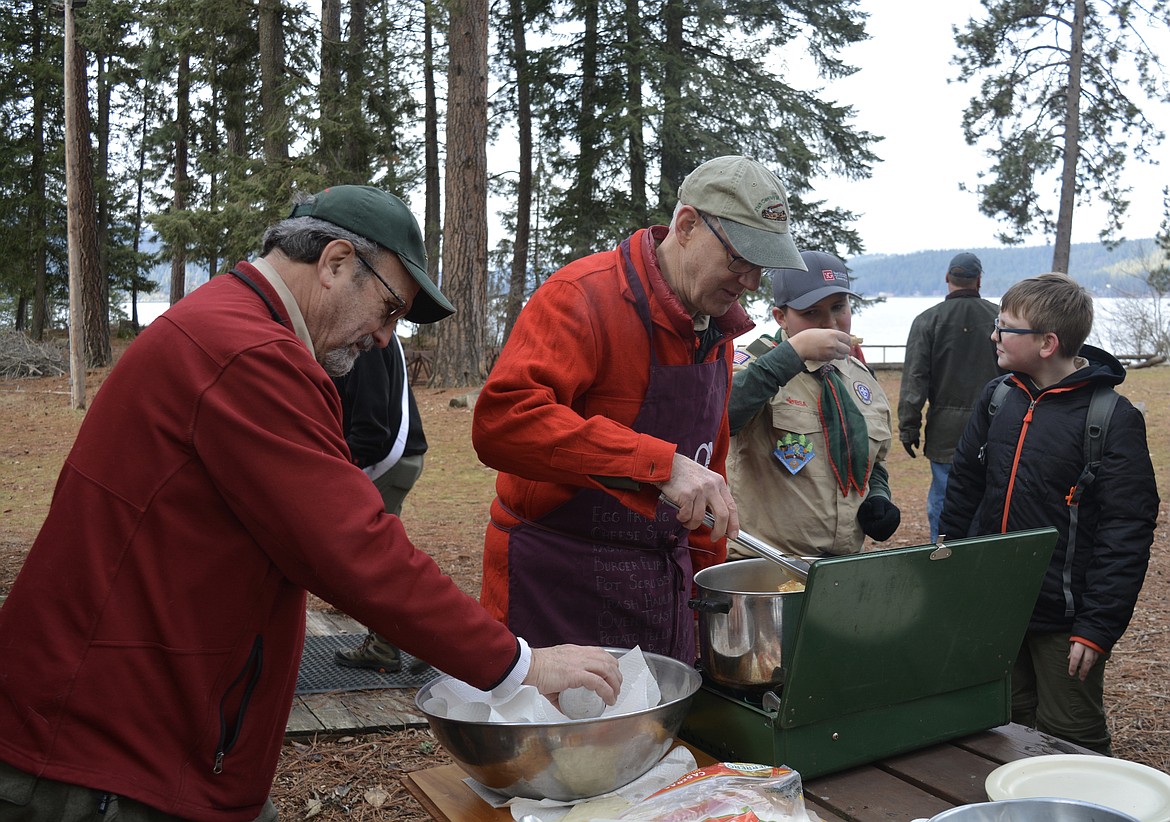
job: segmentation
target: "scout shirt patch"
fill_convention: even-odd
[[[806,435],[789,433],[778,441],[772,455],[794,475],[804,468],[815,456],[812,445]]]
[[[860,381],[856,381],[853,386],[856,394],[861,401],[866,405],[872,404],[872,393],[870,387],[865,383]]]
[[[741,365],[745,363],[750,359],[752,355],[746,351],[741,349],[736,349],[733,355],[733,365]]]

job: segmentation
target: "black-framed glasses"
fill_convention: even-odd
[[[1047,331],[1025,328],[1016,328],[1004,327],[1001,323],[1000,318],[996,317],[994,321],[995,335],[997,341],[1002,343],[1003,334],[1032,335],[1042,335],[1048,333]]]
[[[409,309],[409,305],[389,284],[365,258],[355,250],[355,257],[360,263],[370,270],[375,277],[386,289],[395,301],[395,304],[388,304],[383,324],[389,324],[405,315]]]
[[[730,245],[724,239],[706,215],[700,212],[700,216],[706,225],[717,238],[725,250],[731,261],[727,265],[728,270],[738,275],[748,274],[760,268],[760,267],[741,256],[736,254]]]

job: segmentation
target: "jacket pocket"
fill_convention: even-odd
[[[214,757],[213,773],[217,774],[222,773],[224,760],[236,745],[241,735],[251,697],[262,671],[263,663],[263,639],[261,635],[257,635],[245,664],[225,692],[221,700],[219,716],[220,724],[220,734]]]

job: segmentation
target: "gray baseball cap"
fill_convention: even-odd
[[[982,272],[981,262],[977,256],[968,252],[964,252],[956,255],[949,264],[947,274],[952,277],[956,277],[964,279],[973,279],[980,276]]]
[[[680,202],[717,217],[735,250],[753,264],[767,268],[803,268],[803,263],[790,233],[788,198],[779,177],[757,161],[743,156],[723,156],[702,164],[683,180],[678,193]]]
[[[799,254],[805,267],[797,269],[789,267],[772,269],[766,273],[770,274],[772,281],[774,304],[780,307],[786,306],[798,310],[806,309],[828,296],[842,292],[855,297],[860,297],[850,289],[850,280],[844,262],[834,255],[823,252],[804,251]]]

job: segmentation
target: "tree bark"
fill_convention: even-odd
[[[349,134],[344,143],[344,181],[354,184],[365,184],[369,182],[370,170],[370,143],[365,118],[364,101],[367,89],[367,81],[363,69],[365,56],[368,48],[367,37],[367,0],[350,0],[349,30],[346,44],[345,115],[350,125]]]
[[[282,86],[285,57],[285,44],[283,28],[283,5],[281,0],[259,0],[259,30],[261,85],[261,126],[263,130],[263,148],[265,160],[269,162],[283,162],[289,158],[288,134],[288,105]]]
[[[448,90],[447,144],[443,257],[443,289],[458,310],[456,317],[440,324],[434,383],[447,386],[478,386],[485,377],[484,364],[486,293],[487,228],[486,223],[487,56],[488,0],[454,0],[450,8]]]
[[[1080,118],[1081,82],[1084,54],[1084,39],[1086,8],[1086,0],[1076,0],[1075,4],[1070,47],[1068,81],[1066,92],[1063,163],[1058,213],[1054,243],[1052,270],[1056,272],[1067,273],[1069,269],[1072,229],[1076,192],[1076,173],[1080,150]]]
[[[632,226],[646,226],[649,222],[646,191],[647,172],[644,140],[643,69],[645,29],[638,0],[626,0],[626,11],[627,97],[629,128],[628,144],[630,172]]]
[[[65,152],[66,170],[68,254],[69,262],[69,314],[70,400],[72,409],[86,408],[85,361],[84,287],[81,273],[80,206],[78,199],[77,183],[81,175],[79,164],[79,141],[76,137],[79,125],[77,90],[79,73],[83,76],[79,84],[85,86],[83,66],[77,64],[76,31],[72,0],[65,0],[64,39]]]
[[[175,212],[181,212],[187,209],[189,188],[188,143],[191,125],[190,120],[190,53],[184,48],[178,56],[176,95],[176,123],[174,153],[174,174],[172,207]],[[177,240],[171,250],[170,304],[174,306],[185,294],[187,249],[182,240]]]
[[[328,179],[333,178],[340,168],[340,146],[339,111],[341,84],[340,48],[341,32],[340,18],[341,14],[340,0],[321,0],[321,45],[319,95],[320,123],[320,166],[322,174]]]
[[[525,33],[526,21],[523,0],[510,0],[512,27],[513,65],[516,79],[517,133],[519,148],[519,162],[516,203],[516,223],[509,288],[506,305],[503,341],[507,340],[523,305],[527,289],[533,179],[532,148],[533,143],[529,69]]]
[[[439,278],[442,228],[441,223],[441,186],[438,135],[438,123],[439,119],[435,77],[434,42],[434,0],[424,0],[424,182],[425,196],[423,232],[427,258],[427,272],[432,281],[438,282]],[[418,336],[425,347],[434,343],[436,336],[434,326],[419,326]]]
[[[34,278],[31,336],[36,340],[43,340],[48,315],[46,217],[46,191],[45,130],[48,89],[44,76],[32,87],[33,139],[33,151],[30,163],[30,206],[28,215],[30,239],[29,247]],[[43,11],[45,4],[33,3],[30,8],[32,31],[31,53],[33,65],[40,65],[44,59],[45,35]]]
[[[658,209],[665,214],[671,214],[677,200],[677,190],[688,170],[684,167],[684,150],[682,142],[687,131],[680,119],[682,108],[684,25],[686,10],[683,0],[666,0],[663,12],[666,34],[662,103],[663,109],[660,133],[661,151]]]

